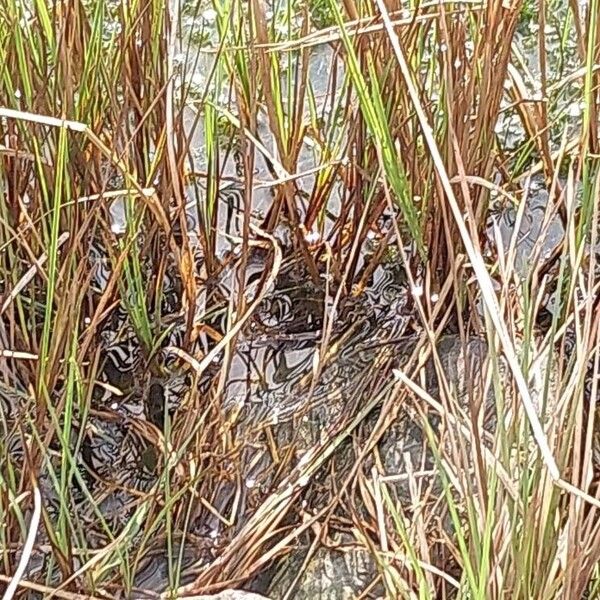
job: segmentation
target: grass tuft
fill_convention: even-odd
[[[0,8],[0,567],[5,599],[32,594],[58,598],[137,596],[156,557],[167,563],[161,598],[192,596],[249,585],[307,540],[309,549],[292,587],[299,585],[309,564],[339,533],[352,549],[366,552],[373,567],[372,591],[390,598],[592,598],[598,596],[600,549],[598,466],[599,283],[599,1],[408,2],[313,0],[263,3],[76,0],[54,2],[6,0]],[[351,310],[370,293],[385,296],[374,283],[382,270],[400,269],[407,293],[406,364],[374,361],[357,380],[342,412],[300,456],[302,414],[295,415],[297,429],[283,445],[275,427],[261,422],[244,438],[245,408],[225,402],[241,338],[251,338],[256,315],[291,267],[323,305],[322,338],[295,395],[319,396],[319,375],[343,358],[343,343],[359,347],[362,322]],[[407,422],[418,429],[418,453],[405,451],[391,473],[383,447]],[[248,473],[265,462],[273,465],[268,485],[256,485]],[[448,332],[461,341],[462,354],[452,357],[443,348]]]

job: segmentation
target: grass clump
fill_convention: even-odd
[[[202,594],[252,583],[307,536],[312,541],[305,568],[330,529],[339,529],[373,560],[373,588],[389,597],[530,598],[595,598],[598,587],[597,387],[598,363],[598,2],[410,3],[402,7],[383,2],[250,3],[82,0],[26,3],[8,0],[0,8],[0,519],[1,572],[7,598],[31,592],[61,597],[139,595],[157,556],[166,563],[162,597]],[[382,262],[400,266],[408,293],[410,358],[395,372],[371,362],[339,417],[297,461],[298,439],[283,445],[272,423],[256,423],[250,444],[241,433],[247,408],[226,403],[237,350],[250,336],[264,301],[293,264],[324,308],[306,396],[318,395],[318,374],[338,358],[338,326],[348,325],[350,343],[361,326],[334,317],[371,287]],[[420,465],[407,452],[391,474],[380,449],[407,414],[423,434]],[[460,339],[470,362],[469,336],[485,341],[483,354],[469,377],[458,382],[438,348],[448,330]],[[259,485],[247,473],[267,458],[275,465],[268,485]],[[399,492],[398,481],[408,481],[409,501]],[[508,214],[514,224],[507,234],[500,223]],[[536,185],[548,192],[537,206]],[[255,455],[259,438],[269,449]],[[332,483],[321,495],[313,485]]]

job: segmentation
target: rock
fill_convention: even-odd
[[[379,452],[384,475],[394,475],[398,478],[387,486],[401,512],[408,520],[417,510],[423,519],[453,536],[452,522],[444,512],[445,503],[434,502],[442,492],[433,455],[429,447],[422,420],[413,408],[421,401],[406,399],[397,418],[389,427],[379,444]],[[380,584],[378,590],[370,587],[378,573],[376,561],[367,548],[358,546],[355,540],[344,539],[344,549],[338,550],[321,547],[307,564],[290,597],[299,600],[344,600],[358,597],[369,588],[368,598],[379,598],[385,595]],[[466,409],[469,404],[469,389],[482,384],[482,362],[487,354],[487,345],[481,338],[472,338],[463,346],[458,335],[447,335],[438,341],[437,349],[446,377],[461,408]],[[268,591],[274,600],[284,597],[297,576],[306,555],[308,543],[298,553],[283,560]],[[447,572],[453,571],[447,549],[442,543],[430,548],[432,563]],[[432,359],[425,367],[425,390],[436,399],[440,399],[439,386]],[[485,402],[483,424],[484,429],[491,430],[495,427],[494,391],[490,390]],[[355,457],[350,447],[340,447],[339,456],[335,456],[337,476],[354,462]],[[428,421],[434,432],[440,428],[440,418],[433,410],[427,414]],[[412,471],[428,474],[402,477],[408,473],[406,460],[410,460]],[[395,359],[400,367],[408,353],[405,348]],[[367,474],[373,463],[367,460],[363,468]],[[372,427],[375,415],[364,425]],[[429,499],[425,504],[423,496],[429,490]],[[433,531],[432,539],[441,539]],[[370,521],[373,515],[365,516]]]
[[[433,485],[437,494],[441,493],[441,486],[435,474],[435,462],[424,431],[421,417],[411,412],[411,402],[407,401],[407,405],[397,419],[388,429],[379,446],[386,475],[407,473],[409,459],[413,470],[429,472],[433,475],[419,478],[425,486]],[[462,410],[468,410],[470,398],[470,388],[476,389],[484,384],[482,380],[482,365],[487,353],[487,344],[480,338],[468,339],[465,350],[459,337],[455,335],[441,337],[437,345],[437,352],[452,393]],[[483,411],[483,426],[486,431],[493,431],[497,421],[494,391],[490,385]],[[425,390],[436,400],[440,401],[439,384],[432,358],[425,367]],[[398,481],[394,486],[396,492],[403,503],[408,505],[418,499],[412,498],[411,485],[416,482],[405,478]],[[433,410],[428,415],[428,421],[433,430],[438,431],[440,424],[440,417]],[[472,396],[477,399],[477,391]]]
[[[354,545],[338,550],[322,547],[318,549],[314,556],[309,562],[289,597],[295,600],[349,600],[359,597],[371,584],[377,572],[373,558],[369,552],[364,548]],[[284,598],[292,586],[304,559],[304,555],[301,553],[286,561],[275,577],[268,591],[273,600]],[[366,596],[370,598],[380,596],[379,592],[376,596]]]
[[[232,590],[225,590],[217,594],[211,595],[201,595],[182,598],[180,600],[270,600],[269,598],[252,592],[248,592],[241,590]]]

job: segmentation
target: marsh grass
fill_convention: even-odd
[[[65,598],[135,594],[135,579],[151,552],[167,551],[169,589],[192,595],[243,585],[287,552],[301,533],[318,531],[339,506],[352,506],[360,493],[369,499],[364,517],[349,516],[356,541],[373,555],[388,597],[575,598],[597,596],[600,549],[597,478],[598,274],[598,147],[599,5],[563,1],[463,3],[314,2],[308,10],[291,0],[270,7],[260,1],[169,4],[162,0],[29,3],[7,0],[0,8],[0,398],[3,438],[0,442],[0,532],[2,582],[17,572],[19,589]],[[289,225],[294,255],[304,262],[309,277],[319,282],[326,262],[336,299],[361,292],[386,252],[393,250],[406,269],[423,335],[412,361],[396,382],[387,383],[298,464],[283,456],[279,465],[280,485],[263,498],[261,507],[241,520],[236,510],[243,486],[234,417],[217,406],[236,337],[254,306],[244,287],[248,250],[259,245],[272,254],[258,296],[273,282],[282,260],[273,231]],[[193,379],[184,418],[164,413],[162,428],[141,420],[134,427],[141,444],[153,449],[154,484],[133,496],[132,514],[120,525],[108,522],[76,458],[94,419],[103,353],[100,332],[118,304],[125,310],[141,350],[143,372],[161,373],[166,341],[175,325],[162,319],[163,275],[172,269],[181,282],[178,317],[185,324],[176,367]],[[404,402],[413,404],[427,434],[440,491],[419,495],[419,475],[412,477],[412,514],[396,498],[389,474],[364,468]],[[500,203],[524,208],[531,176],[543,175],[549,194],[545,222],[559,214],[567,235],[549,257],[537,241],[526,275],[517,268],[517,233],[506,249],[489,219]],[[484,334],[489,350],[481,382],[473,380],[466,408],[446,377],[434,344],[450,322],[459,332]],[[311,513],[299,509],[306,484],[331,460],[342,443],[368,436],[334,502]],[[225,210],[219,190],[232,179],[239,183],[240,210],[231,240],[239,246],[238,287],[228,300],[214,292],[214,282],[232,262],[222,250]],[[210,564],[194,563],[192,582],[181,588],[185,547],[192,544],[191,523],[200,513],[216,516],[224,531]],[[43,535],[47,560],[34,582],[21,570],[35,553],[29,541],[38,528]],[[93,242],[105,248],[111,273],[102,289],[94,289]],[[478,408],[492,395],[499,423],[491,437],[477,427]],[[313,51],[331,49],[325,93],[310,70]],[[76,505],[84,504],[104,539],[92,548]],[[440,381],[439,397],[431,397],[421,370],[429,353]],[[235,481],[234,501],[220,512],[216,502],[224,475]],[[256,191],[267,186],[273,195],[260,223],[253,218]],[[535,24],[533,57],[523,58],[520,39]],[[517,144],[510,145],[498,122],[518,122]],[[217,349],[227,357],[200,393]],[[206,315],[224,312],[224,331],[214,330]],[[447,516],[453,535],[436,523],[432,505]],[[39,500],[40,490],[59,499],[56,512]],[[361,426],[379,408],[376,426],[367,436]],[[429,410],[441,417],[441,431],[429,427]],[[186,210],[197,214],[198,230],[188,228]],[[265,164],[268,181],[257,180],[256,165]],[[8,407],[17,401],[21,417],[11,420]],[[115,199],[123,206],[122,223],[113,214]],[[364,251],[374,236],[380,245],[374,254]],[[447,570],[433,555],[441,543]],[[548,314],[544,306],[550,296],[555,310]],[[408,477],[422,467],[406,464]],[[386,215],[395,225],[383,232]]]

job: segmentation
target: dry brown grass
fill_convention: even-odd
[[[314,535],[313,551],[344,512],[343,525],[376,559],[389,597],[554,598],[580,598],[586,589],[596,594],[600,540],[595,467],[599,307],[595,249],[598,235],[598,3],[592,1],[584,23],[577,3],[540,3],[537,38],[540,100],[531,96],[530,74],[516,55],[515,35],[524,3],[422,3],[405,10],[396,2],[327,3],[335,26],[315,31],[305,10],[286,8],[300,23],[285,34],[273,27],[264,3],[226,3],[217,10],[218,41],[199,99],[175,60],[184,17],[159,0],[113,6],[105,1],[38,3],[28,12],[11,0],[0,11],[0,396],[22,396],[22,420],[2,414],[2,428],[18,433],[25,449],[22,463],[0,442],[0,496],[2,571],[15,574],[28,531],[27,510],[38,516],[54,561],[56,581],[20,582],[19,586],[70,599],[78,592],[108,596],[133,585],[133,576],[151,548],[167,545],[175,566],[174,540],[187,536],[192,520],[216,514],[226,533],[211,565],[191,568],[196,580],[180,594],[205,593],[243,584],[290,550],[302,534]],[[284,224],[292,231],[293,255],[303,260],[310,278],[319,283],[326,264],[333,305],[367,287],[370,275],[389,250],[403,263],[414,297],[414,310],[423,336],[398,381],[383,381],[298,464],[290,451],[279,459],[275,486],[244,513],[238,511],[243,489],[242,441],[236,437],[236,413],[226,413],[219,403],[238,336],[279,271],[284,257],[273,233]],[[169,349],[193,380],[184,411],[163,430],[146,421],[132,422],[137,435],[156,450],[159,478],[148,492],[136,494],[134,516],[97,551],[85,546],[78,517],[71,512],[72,487],[85,484],[75,468],[71,436],[105,410],[93,404],[104,351],[98,334],[120,303],[126,308],[142,350],[145,370],[152,371],[169,326],[159,318],[163,275],[171,269],[180,282],[181,344]],[[415,505],[426,507],[408,525],[376,453],[377,445],[409,403],[427,430],[428,410],[440,415],[444,440],[430,439],[442,492],[422,498],[416,475],[411,489]],[[516,241],[505,255],[487,239],[491,194],[522,202],[532,171],[543,172],[551,196],[545,215],[559,214],[569,235],[548,258],[537,245],[531,252],[536,266],[525,279],[515,269]],[[507,421],[486,448],[474,417],[486,388],[470,390],[472,400],[462,412],[433,348],[449,323],[464,337],[475,331],[486,336],[490,348],[486,383]],[[222,210],[217,191],[225,180],[223,146],[234,150],[239,159],[242,209],[238,235],[239,255],[220,253]],[[581,69],[551,82],[551,54],[544,34],[548,16],[557,4],[576,21],[571,25]],[[57,460],[55,489],[63,501],[57,517],[34,503],[41,473],[50,456]],[[339,475],[339,485],[312,513],[298,507],[313,478],[326,470]],[[575,81],[581,81],[582,122],[564,125],[552,99]],[[325,102],[317,103],[310,68],[313,48],[327,45],[332,52]],[[518,115],[527,143],[512,153],[495,134],[499,114],[512,110]],[[259,245],[269,257],[256,297],[247,299],[245,285],[249,250]],[[101,294],[92,289],[91,242],[106,246],[112,274]],[[192,186],[203,179],[207,189],[195,206],[200,230],[189,231],[184,209]],[[122,235],[112,230],[111,203],[117,195],[126,199],[128,227]],[[434,399],[420,370],[431,352],[442,386]],[[273,190],[272,201],[261,222],[251,217],[260,186]],[[238,284],[229,299],[213,283],[229,267],[236,271]],[[336,453],[342,443],[355,445],[355,461],[349,471],[337,466]],[[553,293],[560,308],[547,327],[540,326],[545,294]],[[224,310],[226,327],[219,331],[195,306],[200,297],[209,311]],[[200,131],[206,151],[206,171],[201,174],[191,155]],[[433,556],[435,538],[458,569],[447,574]],[[448,536],[434,521],[438,510],[448,514],[456,535]],[[302,158],[307,139],[317,155],[307,173]],[[267,162],[270,181],[258,181],[254,171],[259,161]],[[224,481],[231,485],[232,502],[222,502]],[[380,242],[376,253],[364,253],[373,236]],[[367,428],[367,417],[379,409],[377,423]],[[211,370],[212,359],[223,355],[219,369]]]

